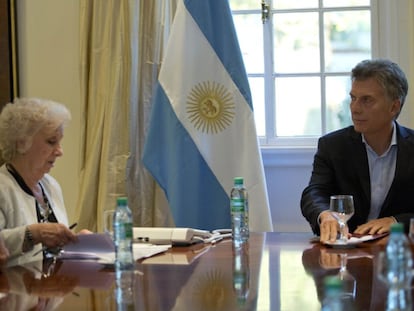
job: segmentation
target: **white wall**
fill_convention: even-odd
[[[74,222],[73,213],[78,193],[79,140],[80,126],[80,111],[79,107],[80,97],[79,72],[79,1],[71,0],[18,0],[17,2],[19,74],[20,97],[42,97],[52,99],[64,103],[70,110],[72,114],[72,122],[66,130],[63,142],[64,156],[56,162],[56,166],[51,172],[58,180],[63,188],[65,201],[70,220]]]
[[[272,219],[274,231],[281,232],[311,232],[310,227],[301,214],[300,205],[300,200],[302,191],[309,181],[315,149],[311,148],[290,150],[281,148],[282,149],[262,149],[262,154],[265,170],[269,199],[272,215]]]

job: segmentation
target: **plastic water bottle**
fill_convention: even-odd
[[[325,296],[322,305],[321,311],[344,311],[344,305],[342,299],[341,300],[343,286],[342,281],[338,276],[327,276],[324,280],[324,288]]]
[[[244,186],[244,181],[243,177],[234,177],[234,186],[231,190],[230,196],[231,206],[231,214],[232,226],[233,242],[237,245],[244,242],[248,240],[249,236],[249,225],[248,194],[246,189]]]
[[[133,299],[134,291],[134,270],[135,266],[134,263],[132,243],[133,233],[132,214],[128,206],[126,197],[119,197],[117,200],[117,206],[114,215],[113,226],[116,259],[115,262],[116,287],[115,292],[118,311],[125,310],[129,310],[133,306],[134,298]]]
[[[386,311],[412,311],[411,287],[413,260],[410,243],[404,232],[404,227],[402,223],[396,223],[391,225],[391,230],[384,256],[379,256],[380,277],[388,286],[388,291],[386,307]]]
[[[242,243],[239,247],[233,247],[233,289],[237,299],[238,307],[243,308],[246,304],[250,287],[250,279],[249,256],[249,243]]]
[[[406,289],[390,288],[387,296],[386,311],[412,311],[413,309],[412,298],[411,289]]]
[[[116,278],[115,298],[116,304],[116,311],[131,311],[135,310],[134,292],[134,288],[133,284],[134,280],[134,275],[133,271],[124,271],[119,274],[123,276]]]
[[[402,223],[395,223],[391,225],[391,231],[385,251],[386,271],[385,282],[392,288],[397,288],[401,289],[410,286],[412,278],[412,273],[413,259],[410,244],[404,232],[404,227]]]
[[[133,250],[132,246],[133,232],[132,215],[131,211],[128,206],[126,197],[118,197],[117,200],[117,206],[114,214],[113,227],[115,248],[116,256],[115,265],[117,270],[129,270],[134,268]]]

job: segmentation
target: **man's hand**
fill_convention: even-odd
[[[332,215],[330,211],[323,211],[320,215],[320,242],[323,243],[330,242],[332,243],[336,241],[338,232],[339,230],[339,226],[338,222]]]
[[[368,222],[357,227],[357,228],[354,232],[354,233],[361,234],[380,234],[389,232],[391,224],[395,223],[396,222],[394,218],[392,217],[385,217],[383,218],[375,219]]]
[[[326,249],[322,248],[320,250],[320,261],[319,261],[322,268],[327,269],[333,269],[340,268],[341,266],[341,254],[339,253],[334,253],[327,251],[330,249]]]

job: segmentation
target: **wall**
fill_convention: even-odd
[[[56,162],[56,166],[50,173],[58,179],[63,189],[66,205],[71,222],[75,219],[73,213],[78,194],[79,144],[80,122],[80,111],[79,107],[80,97],[79,72],[79,1],[69,0],[18,0],[17,3],[19,71],[20,97],[40,97],[49,98],[65,104],[72,113],[72,121],[66,130],[63,142],[64,156]]]
[[[310,226],[302,216],[300,209],[300,202],[301,194],[304,188],[308,183],[310,177],[315,149],[309,148],[291,150],[282,148],[280,149],[262,149],[263,162],[265,163],[265,171],[267,183],[269,199],[272,214],[273,230],[279,232],[311,232]]]

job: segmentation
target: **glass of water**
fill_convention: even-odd
[[[340,229],[340,236],[336,243],[343,244],[347,244],[348,238],[347,221],[353,216],[354,212],[354,204],[352,195],[335,195],[330,197],[330,210],[333,216],[338,222]]]
[[[115,211],[116,210],[105,210],[104,213],[103,217],[104,216],[103,220],[104,224],[103,223],[104,233],[108,234],[113,240],[113,219]]]

